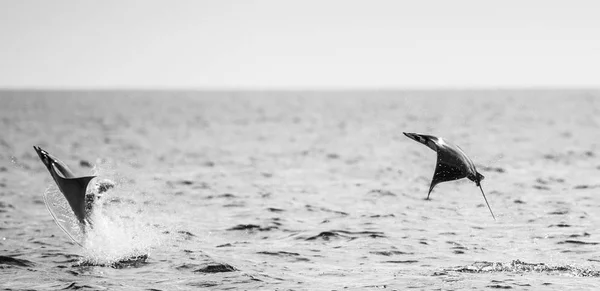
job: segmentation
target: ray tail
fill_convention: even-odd
[[[489,204],[482,188],[481,184],[478,185],[480,189],[484,199],[491,214],[494,220],[496,221],[496,219],[491,208]]]

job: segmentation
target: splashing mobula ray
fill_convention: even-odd
[[[90,217],[94,200],[96,197],[92,194],[86,194],[87,187],[90,182],[96,176],[90,176],[76,177],[70,169],[60,160],[39,147],[34,146],[35,151],[50,173],[58,188],[68,203],[77,221],[80,230],[84,235],[87,228],[92,228],[92,221]],[[74,241],[81,246],[82,244],[81,236],[74,235],[71,228],[65,227],[63,221],[58,217],[52,204],[47,199],[46,192],[44,196],[46,205],[59,227]],[[114,184],[109,184],[103,181],[100,185],[97,195],[114,186]]]
[[[95,176],[76,177],[64,163],[44,150],[39,147],[33,146],[41,160],[47,168],[62,194],[64,195],[80,224],[91,226],[91,222],[89,218],[89,212],[86,212],[86,190],[89,183]]]
[[[72,211],[72,214],[68,212],[66,204],[61,209],[55,207],[56,200],[49,201],[47,196],[48,192],[57,193],[52,191],[45,191],[44,198],[47,207],[57,224],[74,242],[83,247],[83,243],[86,238],[86,234],[93,226],[91,217],[94,200],[100,198],[102,194],[115,186],[114,182],[107,179],[97,182],[95,190],[91,193],[87,193],[87,185],[97,176],[90,176],[76,177],[70,169],[61,161],[44,150],[39,147],[33,146],[41,160],[47,168],[58,187]],[[124,256],[119,257],[114,262],[106,263],[93,261],[92,265],[96,264],[101,266],[108,265],[117,268],[136,265],[145,262],[148,257],[148,253],[141,253],[136,251],[135,253],[128,253]],[[64,200],[61,200],[59,204],[63,204]],[[76,230],[72,228],[75,223]],[[52,197],[60,197],[60,195]]]
[[[473,162],[458,146],[454,145],[439,137],[427,135],[403,132],[406,136],[425,145],[431,149],[437,152],[437,162],[435,171],[431,182],[429,191],[426,200],[428,200],[433,189],[437,184],[444,182],[467,178],[475,183],[479,187],[492,216],[495,221],[495,217],[488,202],[481,185],[484,176],[477,171]]]

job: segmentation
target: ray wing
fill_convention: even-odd
[[[59,175],[55,174],[53,176],[60,190],[67,200],[70,206],[80,223],[86,224],[85,198],[87,185],[95,176],[89,176],[77,178],[64,178]]]
[[[469,175],[467,170],[462,162],[454,155],[450,152],[442,150],[438,150],[438,154],[436,168],[431,182],[429,191],[427,199],[429,199],[431,192],[436,185],[443,182],[451,181],[461,179],[466,177]]]

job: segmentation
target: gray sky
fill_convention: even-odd
[[[597,1],[506,1],[465,0],[365,1],[338,0],[268,1],[156,1],[150,0],[132,1],[0,0],[0,87],[107,88],[253,88],[266,89],[289,88],[441,88],[529,86],[570,87],[600,87],[600,6]]]

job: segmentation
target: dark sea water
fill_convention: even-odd
[[[420,290],[511,289],[522,290],[597,290],[600,286],[600,91],[444,91],[422,92],[235,92],[0,92],[0,287],[7,290],[186,290],[203,288],[211,290]],[[117,184],[95,204],[94,227],[82,249],[56,226],[44,203],[43,194],[57,189],[31,146],[38,145],[61,159],[80,175],[96,174]],[[473,160],[486,179],[481,183],[498,221],[493,220],[476,185],[466,179],[437,185],[430,201],[425,201],[436,159],[435,152],[403,136],[402,131],[439,135],[459,145]]]

